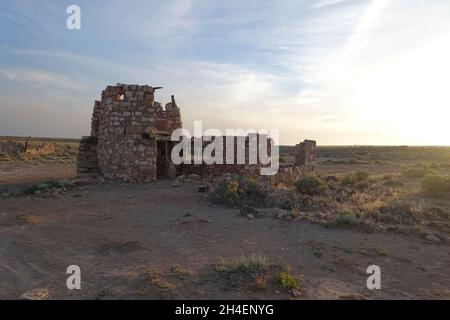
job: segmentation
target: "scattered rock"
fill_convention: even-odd
[[[19,299],[22,300],[47,300],[49,297],[49,293],[47,289],[34,289],[32,290],[26,291],[26,292],[21,295],[20,295]]]
[[[252,219],[254,218],[254,215],[252,214],[247,214],[247,218]]]
[[[180,178],[175,179],[172,183],[172,187],[179,187],[181,183],[182,182],[178,179]]]
[[[301,292],[299,290],[295,289],[293,289],[292,292],[292,296],[294,297],[298,297],[302,296]]]
[[[428,233],[425,235],[425,239],[432,242],[440,242],[441,240],[441,239],[432,233]]]
[[[276,218],[280,219],[288,217],[290,214],[290,212],[286,210],[278,208],[273,208],[272,211],[272,215],[275,219]]]

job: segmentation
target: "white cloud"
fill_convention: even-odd
[[[313,7],[318,8],[320,8],[334,5],[341,4],[341,3],[350,1],[352,0],[321,0]]]
[[[80,90],[87,89],[87,86],[81,84],[73,80],[69,76],[49,72],[41,70],[24,69],[20,69],[10,70],[0,69],[0,75],[7,79],[13,81],[30,83],[41,86],[61,87],[62,88]]]

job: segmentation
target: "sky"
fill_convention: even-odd
[[[450,0],[237,0],[221,1],[199,0],[136,0],[130,1],[108,0],[52,0],[1,0],[0,5],[0,135],[77,138],[90,133],[90,119],[93,105],[107,85],[119,83],[145,84],[164,87],[156,93],[156,100],[165,104],[173,93],[181,109],[184,127],[191,130],[195,120],[202,120],[205,128],[280,129],[280,143],[295,144],[305,139],[314,139],[321,145],[450,145]],[[70,30],[66,28],[67,7],[74,4],[81,8],[81,30]]]

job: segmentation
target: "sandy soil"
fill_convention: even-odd
[[[70,164],[66,163],[50,162],[0,162],[0,191],[3,190],[16,191],[21,190],[24,186],[39,182],[46,180],[65,180],[76,176],[75,168],[76,169],[75,163]]]
[[[440,243],[436,244],[415,236],[395,233],[366,233],[357,230],[329,229],[302,221],[286,221],[270,217],[251,219],[239,216],[238,210],[210,205],[203,193],[197,193],[195,183],[186,182],[178,188],[172,188],[169,180],[150,184],[93,184],[58,195],[16,196],[0,197],[0,298],[15,299],[25,291],[38,288],[47,288],[52,299],[165,299],[178,298],[193,299],[258,298],[283,299],[292,298],[287,291],[271,283],[262,291],[231,288],[213,266],[221,259],[232,259],[243,255],[262,254],[275,263],[289,263],[301,277],[299,299],[379,298],[386,299],[450,299],[450,252],[448,244]],[[62,165],[40,173],[32,168],[0,173],[4,190],[34,179],[71,177],[74,167]],[[366,289],[366,268],[373,264],[380,265],[382,274],[382,289],[373,291]],[[75,264],[80,266],[82,273],[82,289],[70,291],[66,288],[66,267]],[[190,275],[180,277],[169,273],[174,264],[189,270]],[[149,280],[149,270],[161,278],[157,284]]]

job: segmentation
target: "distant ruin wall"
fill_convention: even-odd
[[[5,154],[13,158],[18,158],[26,151],[26,147],[23,143],[6,140],[2,140],[1,142],[0,140],[0,152]]]
[[[55,154],[56,148],[54,143],[37,143],[29,144],[27,141],[23,142],[19,142],[7,140],[2,140],[0,143],[0,152],[9,156],[16,159],[20,158],[24,156],[31,157],[43,156],[48,155]]]
[[[316,158],[316,141],[312,140],[305,140],[301,143],[296,145],[295,148],[295,156],[294,165],[299,167],[306,166],[311,166],[315,160]]]

